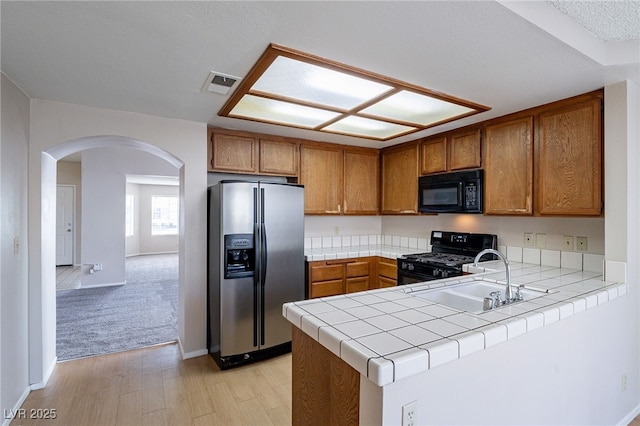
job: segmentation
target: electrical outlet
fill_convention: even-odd
[[[576,239],[576,247],[578,251],[586,252],[588,249],[588,238],[585,236],[577,236]]]
[[[573,250],[574,246],[574,240],[573,236],[565,236],[567,235],[563,236],[563,250],[569,250],[569,251]]]
[[[92,269],[95,271],[102,271],[103,269],[103,265],[101,264],[94,264]]]
[[[546,234],[536,234],[536,247],[539,248],[546,248]]]
[[[534,245],[534,234],[532,233],[524,233],[524,246],[529,247],[533,247]]]
[[[338,226],[334,226],[334,235],[337,236],[340,234],[340,227]]]
[[[416,419],[417,411],[417,401],[413,401],[402,406],[402,426],[415,426],[417,423]]]

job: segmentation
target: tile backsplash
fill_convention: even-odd
[[[508,261],[515,262],[582,270],[603,273],[604,256],[599,254],[533,248],[525,247],[500,245],[498,249],[507,256]],[[431,251],[430,239],[426,238],[411,237],[392,235],[371,234],[371,235],[337,236],[327,236],[305,237],[304,242],[304,250],[334,249],[348,247],[381,246],[399,247],[406,249],[415,249],[417,253]]]

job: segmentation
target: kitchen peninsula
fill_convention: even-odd
[[[556,266],[511,262],[512,283],[548,290],[548,295],[481,313],[464,312],[417,297],[417,293],[427,289],[456,285],[462,281],[477,280],[505,282],[502,261],[480,263],[481,268],[466,267],[469,272],[478,272],[472,277],[468,276],[284,304],[282,313],[293,325],[293,412],[294,424],[401,424],[403,406],[415,402],[417,424],[441,423],[518,423],[518,411],[527,412],[527,420],[542,423],[551,421],[542,414],[536,414],[535,403],[525,396],[545,391],[534,380],[538,369],[557,368],[545,353],[553,351],[553,344],[572,344],[572,334],[578,325],[588,330],[591,323],[597,323],[597,310],[615,308],[614,300],[628,293],[627,284],[602,281],[602,273]],[[577,344],[575,351],[588,350]],[[577,324],[581,316],[586,324]],[[562,424],[562,415],[554,418]]]

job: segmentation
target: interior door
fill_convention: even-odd
[[[56,226],[56,265],[73,265],[74,239],[74,217],[75,195],[75,187],[68,185],[57,185]]]

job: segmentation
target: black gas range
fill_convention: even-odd
[[[439,279],[458,276],[462,275],[462,265],[472,263],[476,255],[486,248],[497,249],[497,236],[492,234],[480,234],[438,231],[431,231],[431,238],[432,252],[404,255],[398,258],[398,285],[402,285]],[[483,256],[483,260],[496,259],[494,255]]]

